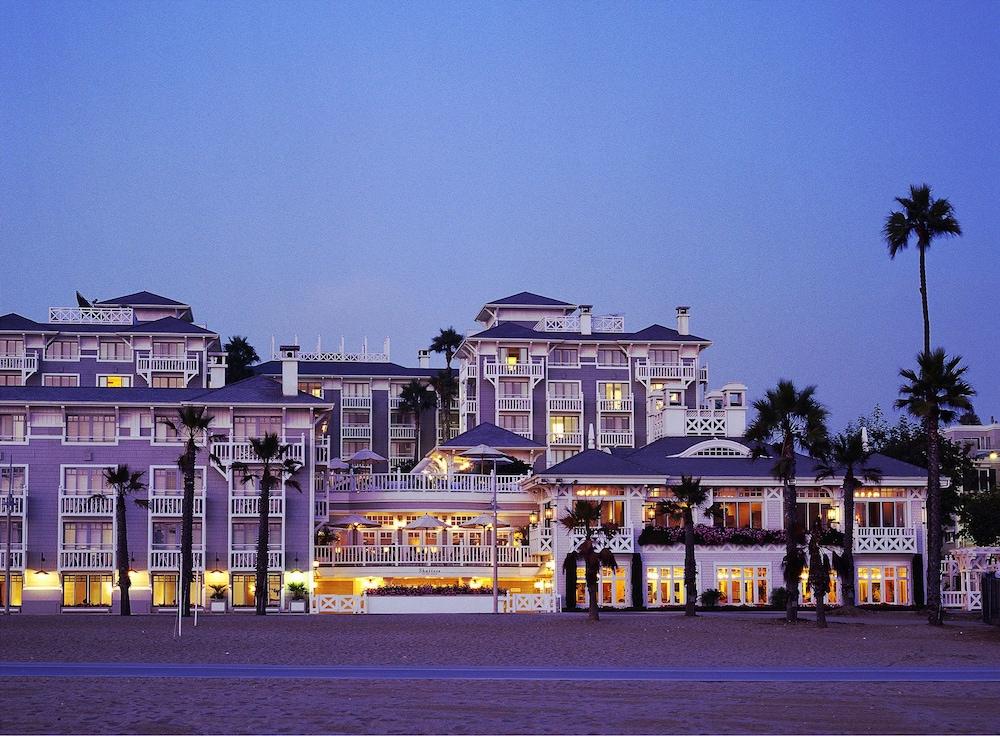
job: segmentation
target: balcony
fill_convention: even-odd
[[[553,332],[581,332],[581,315],[568,315],[557,317],[547,317],[540,320],[536,323],[534,329],[538,331]],[[595,333],[624,333],[624,315],[591,315],[591,330]]]
[[[477,399],[465,399],[463,408],[460,410],[466,414],[474,414],[478,413],[478,403]]]
[[[390,396],[388,400],[388,406],[390,411],[394,411],[399,410],[402,404],[402,398],[398,396]]]
[[[172,548],[168,549],[154,549],[150,551],[149,565],[149,569],[156,571],[162,570],[173,571],[179,571],[181,564],[181,551],[177,548]],[[193,569],[203,571],[205,567],[204,562],[204,554],[202,550],[193,550]]]
[[[86,570],[111,570],[114,566],[114,551],[110,549],[83,549],[61,548],[59,552],[58,566],[61,571]]]
[[[316,443],[314,447],[316,465],[325,465],[329,463],[330,457],[330,447],[329,440],[325,440]]]
[[[601,447],[631,447],[634,442],[634,436],[633,432],[607,432],[603,431],[598,434],[598,442]]]
[[[526,396],[501,396],[497,398],[497,410],[502,411],[531,412],[532,407],[532,401],[530,397]]]
[[[854,553],[896,553],[915,554],[917,550],[915,529],[911,527],[856,527],[854,534]]]
[[[571,412],[578,413],[583,411],[583,401],[581,397],[554,397],[550,396],[546,399],[549,413],[558,412]]]
[[[371,437],[371,424],[352,424],[350,425],[343,425],[341,429],[341,435],[343,439],[363,439]]]
[[[416,438],[416,428],[412,425],[408,424],[398,425],[393,424],[389,428],[389,438],[392,440],[411,440]]]
[[[686,434],[690,436],[723,436],[727,434],[726,410],[714,409],[686,409],[685,428]]]
[[[230,571],[252,571],[256,569],[257,552],[255,548],[250,550],[238,549],[230,551]],[[284,557],[283,550],[268,550],[268,569],[271,571],[282,571],[284,567],[283,563]]]
[[[372,474],[339,475],[332,480],[331,491],[340,492],[365,493],[369,492],[384,493],[398,492],[409,493],[491,493],[491,476],[487,474],[455,474],[449,475],[388,473],[376,473]],[[496,477],[498,494],[521,493],[520,484],[527,476],[519,475],[501,476]]]
[[[460,375],[460,381],[464,381],[472,379],[477,379],[479,374],[478,365],[474,364],[466,364],[461,366],[459,371]]]
[[[23,570],[25,566],[25,558],[22,543],[12,544],[11,553],[11,560],[10,567],[14,570]],[[0,540],[3,543],[0,546],[0,571],[5,570],[7,565],[7,559],[6,540]]]
[[[624,412],[633,413],[634,401],[631,395],[626,398],[616,399],[598,399],[598,411],[603,413]]]
[[[342,396],[341,401],[341,405],[343,409],[370,409],[372,405],[372,400],[370,395],[368,396]]]
[[[95,491],[93,495],[77,493],[69,493],[64,489],[60,489],[59,498],[59,511],[62,516],[111,516],[114,512],[114,496],[107,492],[102,493]]]
[[[48,317],[49,323],[76,324],[94,324],[131,326],[133,322],[133,311],[131,307],[50,307]]]
[[[529,549],[532,555],[552,554],[553,534],[552,526],[544,526],[540,524],[531,525],[529,532]]]
[[[183,491],[175,490],[151,489],[149,493],[149,514],[163,516],[182,516]],[[196,517],[204,515],[205,490],[196,488],[193,500],[193,512]]]
[[[439,427],[437,434],[438,445],[450,440],[458,436],[461,433],[460,426],[452,426],[448,431],[443,427]]]
[[[17,355],[0,355],[0,371],[20,371],[26,374],[32,374],[37,371],[38,362],[38,358],[36,354],[21,354]]]
[[[544,364],[534,362],[526,363],[489,362],[484,364],[484,373],[487,378],[508,377],[523,377],[542,378],[544,375]]]
[[[583,441],[583,432],[563,432],[561,433],[550,433],[548,436],[548,444],[551,446],[581,446]]]
[[[240,462],[253,464],[260,463],[260,459],[253,450],[252,444],[248,441],[229,441],[224,440],[211,443],[212,453],[217,457],[222,465],[227,466],[234,462]],[[305,447],[304,440],[290,441],[283,439],[282,442],[289,445],[289,451],[285,457],[303,463],[305,459]]]
[[[19,516],[24,514],[25,502],[25,489],[15,489],[12,495],[8,495],[7,491],[0,491],[0,517],[5,516],[8,510],[8,499],[10,502],[10,513],[15,516]],[[4,544],[5,540],[0,537],[0,545]]]
[[[646,360],[638,360],[636,367],[636,376],[638,380],[643,381],[657,380],[662,381],[689,382],[699,378],[704,372],[704,380],[707,380],[707,369],[700,369],[693,364],[675,363],[651,363]]]
[[[634,549],[634,530],[629,527],[619,527],[609,534],[599,531],[593,531],[592,539],[595,547],[598,551],[607,548],[616,553],[632,553]],[[578,527],[572,530],[572,551],[577,551],[586,538],[586,530],[582,527]]]
[[[260,495],[244,495],[230,494],[230,515],[235,516],[246,516],[257,517],[260,513]],[[284,495],[279,489],[272,490],[268,499],[269,503],[268,516],[282,516],[284,511]]]
[[[167,356],[153,356],[146,354],[137,355],[136,373],[146,376],[155,372],[181,373],[187,375],[197,375],[199,371],[199,360],[197,356],[191,357]]]
[[[488,567],[493,565],[492,546],[454,546],[450,545],[430,546],[394,545],[352,545],[315,547],[316,560],[322,565],[341,566],[455,566]],[[537,566],[538,562],[531,557],[527,546],[499,546],[497,560],[499,566]]]

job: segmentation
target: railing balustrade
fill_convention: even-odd
[[[8,501],[10,505],[10,513],[13,515],[23,515],[24,511],[25,491],[22,489],[15,489],[12,495],[8,496],[8,492],[0,490],[0,516],[6,515],[8,508]],[[0,537],[0,545],[5,541]]]
[[[114,552],[110,549],[70,549],[62,548],[59,552],[59,570],[111,570],[114,566]]]
[[[499,411],[519,411],[526,412],[531,410],[532,406],[532,399],[527,396],[499,396],[497,399],[497,407]]]
[[[149,496],[149,513],[154,515],[169,516],[178,516],[182,515],[183,495],[183,490],[173,490],[151,489]],[[193,512],[195,516],[204,515],[205,490],[196,488],[193,500]]]
[[[133,325],[133,311],[131,307],[50,307],[48,318],[49,323],[82,324],[129,325]]]
[[[633,397],[618,399],[598,399],[598,411],[606,413],[611,412],[632,412],[634,405]]]
[[[390,425],[389,432],[390,439],[414,439],[416,436],[416,429],[413,425],[407,424],[401,425]]]
[[[230,570],[256,570],[257,553],[255,549],[251,550],[232,550],[230,553]],[[268,570],[282,570],[284,566],[283,564],[284,554],[283,550],[268,550]]]
[[[391,473],[353,474],[339,474],[331,479],[331,490],[337,492],[438,492],[491,493],[491,476],[487,474],[455,474],[451,475]],[[524,475],[500,475],[496,477],[497,489],[498,494],[520,493],[520,483],[528,476]]]
[[[140,374],[147,375],[152,372],[165,372],[191,374],[197,374],[199,370],[199,360],[197,355],[191,357],[171,356],[154,356],[147,353],[137,354],[136,372]]]
[[[96,492],[92,495],[86,494],[67,494],[64,489],[60,489],[59,503],[60,513],[64,515],[77,515],[92,516],[111,515],[114,511],[114,496],[107,492],[103,493]]]
[[[249,441],[234,441],[222,440],[211,443],[212,452],[224,466],[228,466],[231,462],[259,463],[260,460]],[[282,439],[282,443],[289,445],[289,451],[285,457],[303,463],[305,459],[305,445],[304,440],[291,441]]]
[[[21,355],[0,355],[0,370],[9,371],[22,371],[28,373],[33,373],[37,371],[38,362],[38,358],[36,354],[23,354]]]
[[[452,566],[492,566],[492,546],[432,545],[417,546],[393,544],[389,545],[361,545],[315,546],[315,559],[322,565],[345,566],[424,566],[429,565]],[[499,566],[517,566],[538,565],[531,558],[528,547],[503,545],[497,548],[497,558]]]
[[[351,425],[344,425],[341,429],[341,434],[343,438],[348,439],[367,438],[371,436],[371,424],[353,424]]]
[[[176,571],[180,568],[182,554],[180,550],[176,548],[169,549],[154,549],[150,551],[150,560],[149,565],[151,570],[169,570]],[[192,550],[193,568],[199,570],[204,570],[204,552],[201,550]]]
[[[616,553],[632,553],[634,549],[634,530],[630,527],[619,527],[610,534],[606,534],[599,530],[592,530],[592,539],[595,549],[599,550],[607,548]],[[573,551],[578,550],[586,538],[586,528],[578,527],[572,530],[572,539]]]
[[[916,553],[916,536],[914,527],[856,527],[854,535],[854,553]]]
[[[583,401],[581,397],[555,397],[549,396],[547,400],[548,408],[549,412],[583,412]]]
[[[629,447],[633,445],[634,441],[634,434],[631,432],[609,432],[601,431],[598,436],[598,442],[603,447]]]
[[[13,544],[10,552],[11,556],[10,568],[19,570],[24,568],[24,552],[21,543]],[[0,571],[5,570],[7,565],[7,552],[5,544],[0,549]]]
[[[548,436],[548,444],[555,446],[581,446],[583,441],[583,432],[563,432],[561,433],[550,433]]]
[[[341,396],[341,405],[343,409],[370,409],[372,405],[372,401],[371,396]]]
[[[653,363],[646,360],[639,360],[636,366],[636,375],[639,380],[649,380],[653,379],[685,381],[695,380],[699,373],[698,369],[695,365],[680,363]]]
[[[519,363],[495,362],[488,362],[484,364],[484,372],[487,377],[512,376],[531,377],[540,378],[544,376],[544,366],[541,362]]]
[[[258,516],[260,512],[260,495],[230,495],[230,513],[234,516]],[[270,492],[268,516],[281,516],[284,512],[284,497],[280,490],[275,489]]]

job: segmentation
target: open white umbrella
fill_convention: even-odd
[[[357,545],[357,529],[362,528],[372,528],[381,527],[381,523],[366,518],[356,514],[351,514],[339,519],[330,525],[331,527],[353,530],[353,543]]]
[[[339,458],[334,458],[329,461],[328,466],[329,470],[347,470],[350,466],[345,462]]]
[[[425,515],[417,519],[406,524],[404,528],[409,530],[424,529],[437,529],[446,527],[446,524],[435,517],[425,514]]]
[[[350,465],[373,462],[385,462],[386,458],[371,450],[365,449],[355,453],[346,461]]]
[[[480,527],[487,528],[492,528],[494,524],[494,519],[492,513],[483,513],[460,525],[462,528],[476,528]],[[508,523],[497,520],[497,528],[506,528],[510,526]]]
[[[484,460],[488,460],[500,463],[508,463],[512,461],[509,458],[498,450],[482,443],[460,453],[461,456],[473,459]]]

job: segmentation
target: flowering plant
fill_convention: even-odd
[[[786,534],[783,529],[770,529],[717,527],[699,524],[694,527],[695,544],[705,546],[719,546],[726,545],[747,546],[771,544],[785,544]],[[639,545],[661,545],[666,546],[684,543],[684,527],[660,527],[646,526],[640,534],[638,541]],[[829,529],[824,532],[823,543],[832,546],[842,546],[843,536],[840,531]]]
[[[468,595],[492,595],[492,587],[483,586],[474,588],[468,585],[386,585],[367,589],[368,596],[418,596],[441,595],[447,596]],[[501,589],[499,594],[506,594],[505,590]]]

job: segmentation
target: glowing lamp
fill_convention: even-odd
[[[553,519],[554,515],[554,509],[551,507],[547,507],[544,512],[545,520],[549,520]]]
[[[535,524],[539,521],[537,512],[533,511],[529,514],[529,521],[531,524]]]
[[[299,569],[293,569],[289,574],[289,583],[294,584],[300,584],[305,582],[305,577],[303,572]]]
[[[996,461],[998,458],[998,453],[995,451],[991,451],[988,456],[989,460],[992,461]]]

